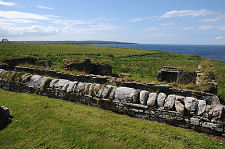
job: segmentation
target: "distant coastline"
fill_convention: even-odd
[[[123,42],[111,41],[95,41],[89,40],[91,41],[11,41],[11,43],[37,43],[52,44],[86,44],[84,45],[91,44],[136,44],[134,43]]]

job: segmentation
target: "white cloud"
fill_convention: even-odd
[[[153,16],[149,17],[144,17],[134,18],[129,21],[131,22],[138,22],[142,21],[151,20],[158,18],[158,16]]]
[[[49,21],[55,24],[57,24],[63,26],[69,26],[78,25],[82,25],[91,24],[87,21],[79,20],[67,20],[57,19]]]
[[[203,9],[199,10],[175,10],[169,11],[163,14],[160,18],[164,18],[179,17],[190,16],[192,17],[205,16],[213,14],[215,14],[215,12]]]
[[[33,40],[33,39],[37,40],[41,36],[46,35],[46,40],[48,36],[61,37],[70,38],[77,37],[85,35],[87,37],[93,35],[98,35],[107,33],[107,31],[114,31],[121,30],[123,27],[108,23],[116,19],[106,18],[98,18],[86,20],[78,20],[74,19],[70,20],[65,20],[58,16],[42,14],[31,13],[18,11],[0,11],[0,34],[1,34],[10,38],[19,39],[23,39]],[[29,37],[33,37],[31,38],[29,39]]]
[[[175,23],[169,22],[171,23],[166,23],[160,25],[167,27],[167,26],[171,26]]]
[[[153,27],[149,27],[145,29],[148,31],[158,30],[157,29],[159,28]]]
[[[2,0],[0,0],[0,5],[9,6],[15,6],[16,4],[17,3],[10,2],[6,2]]]
[[[220,30],[225,30],[225,26],[221,26],[217,28]]]
[[[136,22],[143,21],[145,19],[143,18],[134,18],[129,21],[131,22]]]
[[[44,9],[53,10],[55,8],[45,6],[39,5],[35,6],[38,8]]]
[[[182,29],[184,30],[189,30],[193,29],[193,27],[187,26]]]
[[[214,39],[221,40],[225,40],[225,36],[218,36]]]
[[[57,33],[59,30],[56,28],[52,26],[46,26],[48,27],[35,25],[29,26],[19,27],[13,24],[7,24],[7,28],[4,27],[4,24],[0,24],[0,31],[3,32],[9,36],[15,36],[26,35],[24,36],[31,34],[37,34],[35,35],[50,34]]]
[[[213,18],[208,18],[200,20],[202,22],[216,22],[224,19],[225,18],[225,14],[221,15],[221,14]]]
[[[202,30],[206,30],[214,28],[214,26],[212,25],[203,25],[199,26],[199,29]]]
[[[0,17],[6,18],[9,19],[19,19],[34,20],[50,20],[54,18],[47,15],[43,15],[32,13],[23,12],[17,11],[0,11]]]

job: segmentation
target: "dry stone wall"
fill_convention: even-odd
[[[17,66],[15,68],[16,71],[25,72],[32,73],[30,74],[47,75],[53,77],[70,80],[71,81],[75,81],[91,83],[104,84],[110,83],[115,85],[118,86],[128,87],[143,90],[147,90],[153,92],[163,92],[167,94],[174,94],[184,96],[192,96],[199,99],[203,100],[207,100],[210,104],[211,100],[213,95],[215,94],[210,93],[193,90],[190,90],[175,88],[172,87],[167,84],[162,84],[158,85],[152,82],[148,83],[130,82],[120,81],[120,78],[113,77],[107,76],[95,75],[91,74],[85,75],[86,74],[81,75],[67,74],[62,72],[58,72],[54,70],[50,70],[44,69],[25,67]]]
[[[36,93],[42,95],[70,101],[75,101],[99,107],[119,113],[126,114],[130,116],[162,122],[165,122],[173,125],[195,129],[219,135],[225,135],[225,106],[219,103],[218,97],[214,96],[208,96],[208,100],[199,99],[192,96],[183,96],[175,94],[171,94],[160,92],[159,93],[148,90],[144,90],[121,86],[115,86],[96,83],[92,83],[77,81],[72,81],[65,79],[55,79],[50,77],[46,77],[38,75],[34,75],[27,73],[8,71],[0,69],[0,88],[13,91],[20,92]]]

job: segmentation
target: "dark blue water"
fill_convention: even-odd
[[[95,44],[93,45],[99,46],[118,47],[130,48],[143,49],[150,49],[155,50],[166,51],[171,52],[184,54],[197,55],[202,57],[209,58],[214,60],[225,61],[225,45],[175,45],[153,44]]]

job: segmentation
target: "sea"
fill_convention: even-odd
[[[97,46],[116,47],[128,48],[143,49],[148,49],[155,50],[172,52],[177,53],[193,55],[197,55],[205,58],[209,58],[215,60],[221,61],[225,61],[225,45],[184,45],[166,44],[91,44]]]

